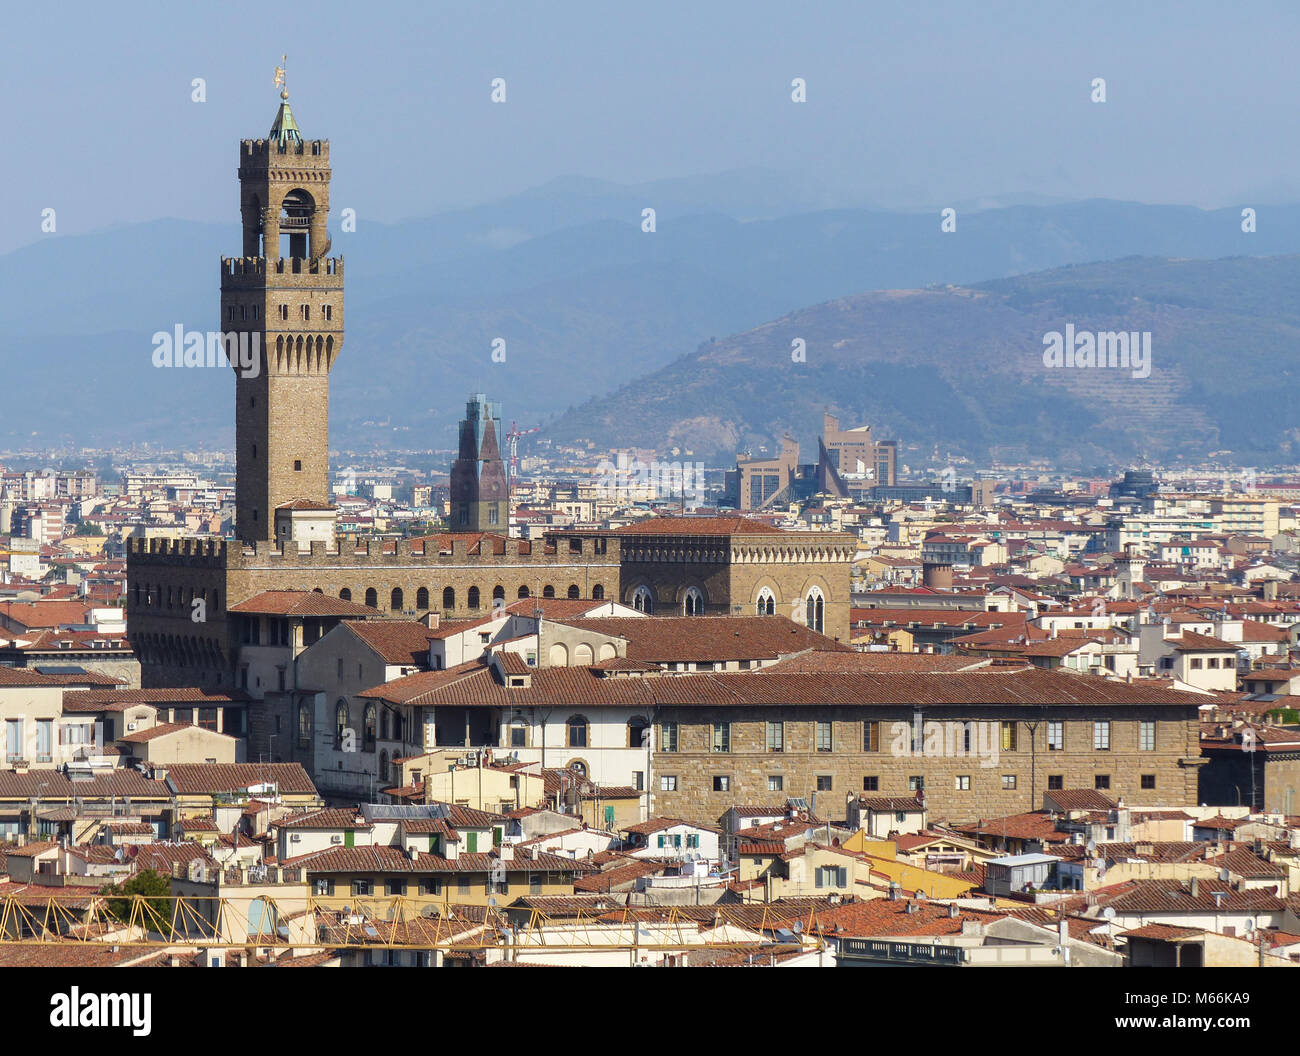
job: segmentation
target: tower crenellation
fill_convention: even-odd
[[[221,259],[221,329],[258,349],[257,369],[236,368],[236,533],[243,542],[253,544],[275,539],[277,509],[304,500],[320,508],[330,506],[328,450],[329,376],[340,354],[344,336],[343,258],[327,256],[332,242],[327,229],[331,172],[328,140],[303,140],[284,92],[268,138],[241,140],[239,170],[242,253]]]

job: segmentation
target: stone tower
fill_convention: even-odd
[[[453,464],[450,475],[451,528],[452,532],[467,531],[490,531],[505,534],[508,530],[509,511],[506,466],[501,456],[499,441],[501,423],[499,405],[489,402],[484,394],[474,394],[467,404],[466,418],[460,422],[458,457]]]
[[[299,507],[328,508],[330,498],[328,452],[329,374],[340,353],[344,335],[343,259],[326,257],[331,244],[326,230],[331,170],[328,141],[302,139],[284,90],[268,139],[241,140],[239,170],[242,224],[242,257],[221,260],[221,325],[229,349],[236,334],[242,351],[236,369],[236,535],[247,543],[275,538],[276,509],[297,501]]]

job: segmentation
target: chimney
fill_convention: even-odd
[[[497,848],[498,856],[501,861],[506,862],[513,861],[514,857],[514,849],[512,844],[502,842]]]
[[[434,611],[430,611],[423,616],[422,621],[426,628],[435,630],[439,628],[440,620],[440,613]]]
[[[1189,888],[1191,896],[1194,899],[1199,897],[1199,877],[1194,876],[1190,879]]]

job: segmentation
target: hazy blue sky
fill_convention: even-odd
[[[1296,3],[901,3],[731,2],[319,3],[10,4],[0,51],[5,87],[0,131],[5,147],[0,252],[39,239],[41,209],[57,208],[60,235],[166,216],[237,222],[237,140],[267,133],[277,102],[271,75],[282,51],[288,52],[291,102],[305,136],[330,138],[336,150],[332,205],[385,221],[483,201],[571,173],[629,183],[754,166],[800,171],[844,201],[924,208],[1013,192],[1218,205],[1300,200],[1300,68],[1294,59],[1300,8]],[[489,81],[506,78],[508,103],[491,103]],[[808,103],[791,103],[790,81],[807,78]],[[1091,103],[1089,82],[1104,76],[1108,101]],[[190,102],[194,77],[206,78],[206,103]]]

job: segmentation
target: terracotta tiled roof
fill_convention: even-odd
[[[303,767],[297,763],[219,763],[215,764],[173,764],[167,767],[167,782],[181,795],[207,794],[240,791],[252,786],[268,782],[275,783],[280,794],[297,794],[316,795],[316,789]]]
[[[348,632],[360,639],[389,665],[403,665],[427,666],[430,640],[434,632],[418,621],[392,620],[371,620],[367,621],[348,621],[343,624]]]
[[[614,534],[641,536],[723,536],[757,534],[771,535],[787,533],[761,521],[738,516],[726,517],[661,517],[640,521],[615,529]]]
[[[1117,803],[1100,791],[1092,789],[1064,789],[1047,791],[1044,795],[1061,810],[1096,810],[1109,811],[1116,807]]]
[[[275,827],[287,829],[330,829],[334,828],[355,829],[369,829],[373,826],[353,808],[328,808],[282,818],[272,823]]]
[[[1121,933],[1125,939],[1139,938],[1163,941],[1177,941],[1201,937],[1205,934],[1203,929],[1192,928],[1161,924],[1148,924]]]
[[[833,677],[817,673],[787,673],[778,670],[692,674],[669,677],[609,679],[584,667],[536,669],[529,687],[504,687],[486,665],[477,660],[448,670],[415,674],[360,693],[399,704],[506,707],[544,706],[721,707],[765,705],[987,705],[1005,707],[1057,704],[1105,707],[1140,705],[1167,705],[1189,710],[1197,705],[1195,698],[1147,680],[1129,685],[1075,673],[1045,671],[1028,667],[985,667],[976,671],[945,673],[839,673]]]
[[[230,607],[228,611],[232,613],[303,617],[315,616],[372,617],[379,615],[378,610],[370,607],[313,591],[273,590],[263,592]]]
[[[11,771],[0,771],[0,799],[30,799],[38,796],[47,800],[82,798],[106,799],[112,796],[147,800],[170,799],[172,794],[164,782],[148,780],[135,769],[118,769],[103,773],[97,773],[90,779],[73,781],[61,772],[54,770],[35,770],[22,774]]]
[[[249,698],[242,691],[222,692],[196,688],[170,688],[166,689],[132,689],[77,691],[65,693],[63,697],[63,712],[94,712],[121,711],[130,706],[141,704],[155,705],[186,704],[205,706],[247,703]]]
[[[744,659],[770,659],[811,649],[849,653],[852,649],[783,616],[653,616],[579,618],[566,621],[567,625],[627,640],[627,659],[649,663],[738,661]]]

